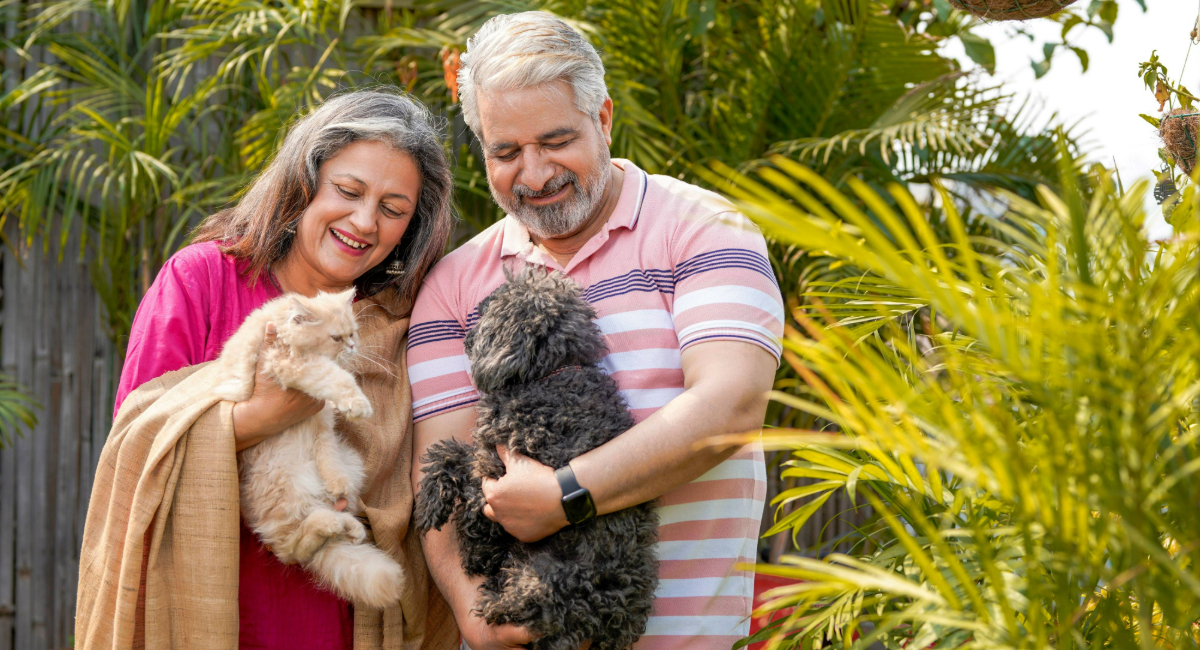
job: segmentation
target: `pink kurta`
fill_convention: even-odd
[[[188,245],[168,260],[140,304],[132,326],[127,353],[118,388],[114,414],[128,394],[143,383],[172,370],[212,360],[249,313],[280,293],[269,281],[250,284],[240,275],[241,262],[221,252],[215,242]],[[241,650],[346,649],[352,648],[353,616],[351,605],[330,592],[318,588],[302,568],[281,564],[244,525],[242,529],[239,582],[240,644]]]

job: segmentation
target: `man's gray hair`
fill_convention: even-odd
[[[597,52],[585,38],[562,20],[546,12],[532,11],[498,16],[487,21],[469,40],[458,75],[459,89],[465,121],[478,138],[482,139],[477,97],[484,92],[515,90],[538,86],[560,80],[567,81],[573,87],[575,104],[580,111],[596,119],[608,94],[604,78],[604,67]]]

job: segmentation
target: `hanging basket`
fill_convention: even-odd
[[[950,4],[959,9],[964,10],[984,19],[994,21],[1018,21],[1044,17],[1054,14],[1077,1],[1075,0],[949,0]]]
[[[1177,108],[1166,113],[1161,119],[1159,129],[1160,136],[1168,153],[1174,158],[1176,163],[1182,171],[1190,176],[1195,166],[1197,149],[1198,131],[1200,124],[1200,110],[1193,108]]]

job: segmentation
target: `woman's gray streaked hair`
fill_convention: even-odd
[[[197,228],[192,241],[221,241],[223,250],[249,262],[248,272],[253,281],[291,251],[294,229],[289,231],[318,193],[320,166],[354,141],[380,141],[413,157],[422,179],[415,212],[399,245],[387,258],[355,281],[361,295],[371,295],[393,284],[410,306],[423,278],[444,251],[454,225],[451,197],[452,174],[442,141],[442,127],[422,104],[397,89],[384,87],[341,94],[328,99],[317,108],[294,123],[272,161],[254,181],[237,205],[209,217]],[[389,275],[387,266],[399,259],[405,272],[402,276]]]
[[[496,16],[489,20],[469,39],[458,75],[459,90],[465,121],[479,139],[483,141],[478,110],[478,96],[484,92],[514,90],[542,85],[560,80],[568,81],[573,88],[575,105],[581,111],[597,120],[601,105],[608,97],[603,64],[597,52],[583,36],[559,18],[541,10]]]

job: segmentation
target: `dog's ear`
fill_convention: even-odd
[[[469,333],[464,345],[470,344],[468,356],[471,361],[471,376],[476,388],[485,393],[492,392],[507,385],[535,379],[532,366],[537,354],[536,337],[532,335],[529,323],[513,322],[497,318],[481,318],[480,322]]]

